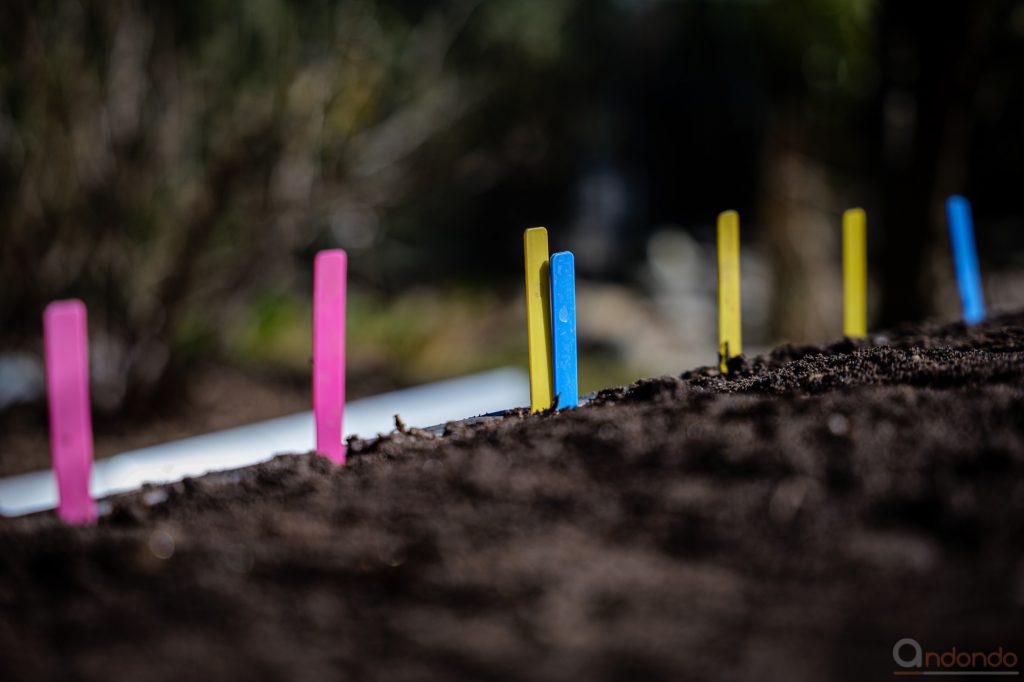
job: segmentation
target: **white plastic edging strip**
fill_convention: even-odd
[[[90,489],[95,498],[136,489],[147,483],[169,483],[211,472],[244,467],[265,461],[280,453],[304,453],[314,449],[314,428],[312,411],[297,414],[127,452],[96,462],[93,468]],[[352,401],[345,406],[344,434],[368,437],[392,431],[397,413],[408,426],[425,427],[477,416],[525,404],[529,402],[529,383],[527,373],[515,368],[504,368]],[[0,479],[0,515],[13,516],[54,508],[57,503],[56,483],[51,469]]]

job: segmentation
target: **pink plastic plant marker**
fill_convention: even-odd
[[[345,398],[345,337],[347,258],[345,251],[338,249],[318,252],[314,265],[313,348],[313,400],[316,434],[316,449],[337,464],[345,464],[346,452],[342,437],[343,417]]]
[[[96,507],[88,489],[93,458],[93,441],[90,408],[86,308],[79,299],[51,302],[44,311],[44,342],[52,459],[59,492],[58,514],[65,522],[75,525],[91,524],[96,520]]]

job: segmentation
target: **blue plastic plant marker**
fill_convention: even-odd
[[[962,196],[954,195],[947,199],[947,216],[955,268],[962,305],[962,318],[968,324],[980,323],[985,317],[985,310],[981,279],[976,248],[970,202]]]
[[[572,252],[560,252],[551,256],[549,265],[551,288],[553,383],[557,409],[572,408],[578,406],[577,347],[574,258]]]

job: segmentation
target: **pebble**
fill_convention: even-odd
[[[776,489],[769,503],[769,515],[776,523],[786,524],[793,520],[803,504],[808,491],[808,482],[803,479],[796,479],[782,482]]]
[[[151,553],[157,558],[163,560],[169,559],[174,554],[175,548],[175,539],[171,534],[163,530],[156,530],[149,536],[148,546]]]
[[[846,435],[849,431],[849,421],[847,417],[838,413],[834,413],[829,416],[827,422],[828,429],[833,435],[838,436]]]
[[[239,543],[228,545],[224,557],[224,562],[229,569],[237,573],[246,573],[251,570],[254,562],[252,555],[243,544]]]
[[[168,497],[167,488],[154,488],[143,493],[142,498],[143,503],[148,506],[153,506],[162,503],[167,500]]]

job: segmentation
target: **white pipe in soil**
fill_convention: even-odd
[[[144,483],[170,483],[191,476],[252,465],[267,460],[280,453],[303,453],[314,449],[314,429],[312,411],[123,453],[94,463],[90,489],[95,498],[139,488]],[[392,431],[397,413],[408,426],[427,427],[527,404],[529,400],[528,376],[517,368],[504,368],[348,402],[345,408],[344,436],[355,435],[368,437]],[[0,515],[15,516],[56,507],[57,491],[52,469],[0,479]]]

